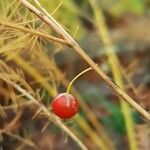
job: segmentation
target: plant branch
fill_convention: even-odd
[[[139,105],[129,96],[108,77],[99,67],[83,50],[74,40],[61,26],[53,17],[49,15],[45,9],[40,5],[40,7],[42,11],[39,10],[31,4],[26,0],[18,0],[26,7],[37,16],[46,23],[56,32],[62,36],[70,45],[70,47],[72,47],[95,71],[101,79],[103,79],[106,83],[108,85],[121,97],[125,100],[133,107],[144,117],[149,120],[150,120],[150,114],[144,109]],[[39,7],[39,2],[38,5]]]
[[[36,31],[32,29],[32,30],[28,28],[20,26],[19,26],[16,24],[9,23],[5,22],[0,22],[0,26],[1,25],[15,29],[19,30],[26,33],[30,33],[35,35],[46,39],[52,41],[64,44],[69,46],[69,43],[65,40],[58,38],[54,36],[48,35],[38,31]]]

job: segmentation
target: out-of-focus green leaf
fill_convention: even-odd
[[[144,13],[146,5],[146,1],[144,0],[120,0],[118,1],[110,0],[106,2],[107,1],[102,0],[101,2],[105,10],[110,12],[111,13],[116,16],[120,16],[125,13],[128,12],[130,12],[136,15],[142,15]]]

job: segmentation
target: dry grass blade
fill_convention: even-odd
[[[17,24],[12,24],[11,22],[11,24],[7,22],[0,22],[0,26],[1,25],[12,28],[18,30],[19,30],[26,33],[30,33],[39,37],[41,37],[48,40],[60,43],[68,45],[70,44],[68,42],[64,40],[53,36],[47,35],[41,32],[33,30],[32,28],[32,30],[28,28],[16,25]]]
[[[150,114],[144,109],[139,105],[119,87],[114,83],[113,82],[99,67],[83,50],[73,39],[61,26],[46,10],[42,7],[38,1],[35,1],[38,6],[39,6],[42,11],[39,10],[31,4],[26,0],[18,0],[26,7],[37,16],[51,27],[55,31],[63,37],[70,45],[85,61],[93,68],[100,78],[102,78],[106,83],[108,85],[124,100],[125,100],[133,107],[144,117],[149,120],[150,120]]]

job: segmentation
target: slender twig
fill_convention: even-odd
[[[17,0],[19,1],[32,12],[47,24],[55,31],[63,37],[70,45],[85,61],[93,68],[100,78],[102,78],[106,83],[108,85],[121,97],[125,100],[141,114],[141,115],[149,120],[150,120],[150,114],[144,109],[139,105],[129,96],[119,87],[106,75],[92,59],[86,54],[83,50],[74,40],[62,27],[45,9],[41,6],[39,2],[37,4],[40,8],[42,11],[39,10],[31,4],[26,0]]]
[[[44,38],[48,40],[60,43],[64,44],[69,45],[69,43],[63,39],[58,38],[53,36],[42,33],[43,32],[36,31],[32,29],[32,30],[28,28],[20,26],[19,26],[16,24],[14,24],[6,22],[0,22],[0,26],[1,25],[15,29],[19,30],[26,33],[30,33],[36,35],[36,36]]]
[[[18,85],[15,83],[11,81],[6,80],[4,77],[1,77],[4,81],[10,84],[19,92],[25,96],[36,105],[39,106],[39,107],[51,121],[57,125],[71,137],[80,147],[81,149],[86,150],[87,150],[86,146],[82,143],[78,137],[73,133],[72,132],[72,131],[63,124],[60,119],[55,116],[51,116],[53,115],[48,111],[46,107],[40,103],[31,95],[26,91]]]
[[[80,73],[74,78],[72,80],[69,84],[67,88],[67,92],[65,93],[70,93],[71,87],[75,80],[85,73],[93,69],[90,67],[86,69]]]

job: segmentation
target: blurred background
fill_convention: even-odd
[[[58,93],[65,92],[68,84],[77,74],[89,67],[81,57],[73,50],[63,44],[51,41],[46,37],[40,35],[35,32],[41,32],[47,35],[60,36],[38,18],[17,0],[0,0],[0,83],[0,150],[28,150],[32,149],[51,150],[76,150],[81,149],[78,145],[65,131],[61,129],[59,124],[55,124],[53,120],[54,114],[51,113],[50,108],[51,101]],[[148,111],[150,110],[150,0],[70,0],[66,1],[58,0],[38,0],[41,4],[62,26],[75,40],[83,49],[115,83],[119,86],[141,106]],[[62,120],[63,124],[69,128],[86,146],[90,150],[150,150],[150,125],[148,121],[142,117],[139,113],[120,98],[98,77],[94,71],[89,71],[77,80],[75,82],[71,92],[77,97],[80,103],[80,109],[78,114],[73,118],[69,120]],[[38,107],[33,104],[27,104],[31,101],[22,94],[15,90],[13,86],[2,80],[3,77],[10,81],[12,81],[22,87],[35,98],[40,104],[45,106],[53,117],[49,118]],[[34,0],[29,0],[29,2],[38,8]]]

